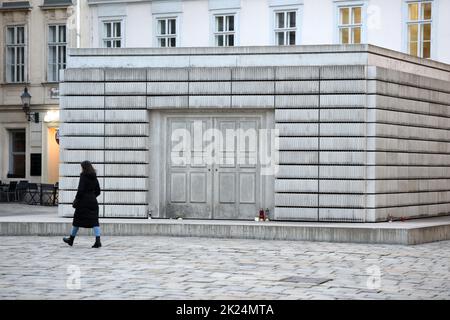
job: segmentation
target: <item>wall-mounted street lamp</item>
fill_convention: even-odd
[[[30,104],[31,96],[28,92],[28,91],[27,87],[25,87],[23,92],[20,97],[21,97],[22,104],[23,106],[23,111],[25,112],[28,121],[32,121],[32,119],[35,123],[39,123],[39,113],[37,112],[30,112]]]

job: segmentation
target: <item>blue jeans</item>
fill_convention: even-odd
[[[72,230],[70,235],[74,237],[75,237],[79,229],[79,227],[72,226]],[[100,228],[101,227],[97,226],[93,228],[94,230],[95,236],[98,237],[100,236]]]

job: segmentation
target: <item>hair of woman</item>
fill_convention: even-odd
[[[91,162],[86,160],[81,163],[82,171],[83,174],[90,175],[96,175],[96,172],[91,163]]]

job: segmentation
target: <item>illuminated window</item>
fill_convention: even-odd
[[[339,7],[339,22],[338,26],[339,34],[339,42],[342,44],[357,44],[361,43],[362,23],[362,6],[353,6],[351,7]]]
[[[297,11],[276,11],[275,14],[275,41],[276,45],[296,45],[297,20]]]
[[[432,2],[413,2],[408,4],[407,36],[407,49],[409,54],[424,58],[430,58],[431,54],[431,39],[432,17]]]

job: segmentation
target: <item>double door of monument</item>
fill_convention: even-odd
[[[194,117],[167,117],[166,143],[168,147],[166,151],[166,194],[165,213],[166,217],[178,217],[204,219],[252,219],[256,216],[261,204],[261,185],[260,168],[258,156],[258,132],[261,126],[261,117],[255,116],[208,116],[198,116]]]

